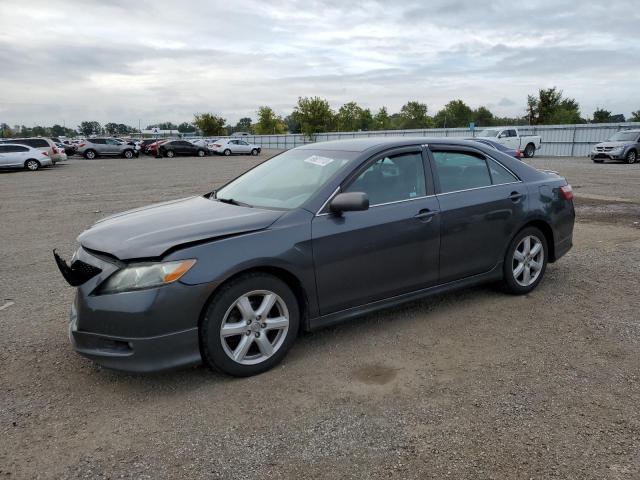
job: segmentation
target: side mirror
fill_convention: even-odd
[[[331,212],[337,214],[348,211],[361,211],[369,209],[369,200],[367,194],[362,192],[348,192],[346,193],[341,193],[335,196],[330,202],[329,207]]]

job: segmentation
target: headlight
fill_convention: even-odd
[[[611,150],[611,153],[617,154],[622,153],[622,152],[624,149],[624,147],[616,147]]]
[[[102,285],[99,290],[99,294],[110,294],[155,287],[174,282],[181,278],[196,263],[195,259],[186,260],[132,265],[118,271],[109,277]]]

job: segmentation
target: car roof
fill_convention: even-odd
[[[447,137],[408,137],[392,136],[384,137],[381,136],[377,137],[370,137],[330,141],[313,143],[298,147],[298,149],[331,150],[340,151],[363,152],[376,148],[390,148],[426,144],[442,144],[477,147],[478,143],[472,140],[467,140],[463,138]]]
[[[28,148],[36,150],[35,149],[35,148],[28,145],[18,143],[14,143],[7,141],[4,140],[1,142],[2,146],[16,146]]]

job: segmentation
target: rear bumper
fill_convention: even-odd
[[[198,327],[180,331],[151,337],[135,338],[107,335],[78,330],[77,312],[74,304],[71,311],[69,326],[69,336],[72,346],[77,353],[107,368],[130,372],[148,372],[164,370],[200,364],[202,361],[199,348]]]

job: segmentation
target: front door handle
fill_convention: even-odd
[[[413,217],[425,223],[432,221],[431,220],[432,218],[440,212],[437,210],[422,209]]]
[[[512,191],[508,198],[514,202],[516,202],[523,198],[525,195],[525,194],[514,191],[513,193]]]

